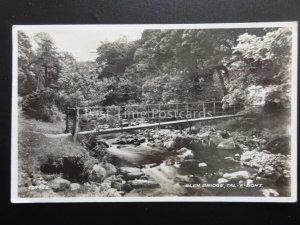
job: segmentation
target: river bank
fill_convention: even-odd
[[[40,197],[77,196],[86,197],[95,196],[99,197],[116,196],[137,196],[141,197],[146,196],[290,196],[290,169],[289,138],[282,134],[276,134],[270,129],[253,129],[246,132],[215,129],[212,125],[198,127],[194,126],[186,129],[182,133],[176,129],[153,129],[130,133],[96,136],[88,140],[88,146],[84,145],[82,149],[75,150],[78,154],[72,153],[72,157],[64,155],[47,161],[33,173],[24,172],[19,174],[19,194],[24,197]]]

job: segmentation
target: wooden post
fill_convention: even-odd
[[[188,106],[188,102],[186,105],[186,116],[188,122],[188,108],[189,110]]]
[[[215,102],[213,102],[213,114],[215,118],[216,111],[215,106]]]
[[[148,105],[146,105],[146,109],[147,115],[146,116],[148,122],[149,120],[149,109]]]
[[[73,135],[73,139],[74,143],[76,141],[78,137],[79,127],[79,110],[80,109],[76,108],[76,113],[74,121],[74,128]]]
[[[236,112],[236,104],[234,102],[234,115]]]
[[[121,132],[123,135],[123,125],[122,121],[123,123],[122,118],[122,111],[120,114],[120,119],[119,117],[120,120]],[[121,111],[125,110],[126,109],[121,107]],[[125,113],[124,112],[124,114],[125,114]]]
[[[159,105],[159,116],[158,114],[159,118],[159,129],[160,127],[160,111],[161,105]]]
[[[68,133],[69,131],[69,109],[67,106],[66,113],[66,128],[65,133]]]
[[[176,108],[176,119],[178,120],[179,107],[177,103]]]
[[[205,107],[205,103],[203,103],[203,107],[204,119],[206,116]]]

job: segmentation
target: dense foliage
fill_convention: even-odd
[[[47,33],[37,33],[32,41],[24,32],[18,32],[18,63],[19,95],[24,97],[25,111],[30,112],[43,103],[31,103],[33,94],[43,100],[44,104],[48,104],[51,99],[43,98],[43,93],[52,93],[51,104],[62,110],[69,106],[90,105],[118,105],[136,103],[159,103],[218,100],[231,104],[238,102],[249,104],[269,105],[273,104],[286,107],[290,105],[291,51],[291,31],[287,28],[259,29],[209,29],[145,30],[139,40],[130,42],[123,38],[113,42],[102,42],[97,49],[97,58],[95,62],[78,62],[69,52],[61,52],[56,48],[54,40]]]

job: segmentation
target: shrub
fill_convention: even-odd
[[[25,96],[22,102],[22,108],[24,115],[25,115],[32,118],[38,119],[49,122],[53,122],[53,116],[55,115],[54,111],[58,111],[54,104],[56,95],[55,91],[49,88],[45,88],[47,89],[37,91]]]

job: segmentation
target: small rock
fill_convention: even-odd
[[[199,168],[203,168],[203,169],[207,168],[208,165],[207,164],[203,162],[204,163],[199,163],[198,166]]]
[[[150,178],[148,176],[144,175],[143,175],[138,179],[144,180],[148,180]]]
[[[248,152],[243,153],[240,158],[241,161],[248,162],[251,160],[252,156],[251,157],[251,152],[247,151]]]
[[[227,139],[226,139],[220,143],[218,144],[217,149],[224,150],[234,150],[236,148],[235,143],[233,139],[234,138],[229,138]]]
[[[52,180],[50,185],[53,190],[56,191],[63,191],[69,189],[71,182],[65,179],[61,178],[57,178],[53,180]]]
[[[223,138],[226,139],[230,137],[229,133],[227,133],[229,132],[225,130],[220,132],[219,131],[219,135]]]
[[[153,136],[154,140],[155,139],[159,138],[159,136],[160,135],[156,134],[154,135]]]
[[[217,181],[218,184],[222,184],[227,183],[230,181],[224,178],[219,178]]]
[[[223,176],[223,178],[230,180],[246,180],[250,178],[250,173],[247,171],[236,171],[238,172],[229,173],[225,173]]]
[[[120,182],[112,182],[111,187],[117,189],[119,192],[122,188],[122,183]]]
[[[89,174],[89,179],[92,181],[98,182],[102,182],[106,176],[106,170],[102,167],[99,165],[94,165],[92,169]]]
[[[267,197],[278,197],[280,194],[274,189],[263,189],[262,192],[263,195]]]
[[[138,142],[143,143],[147,140],[146,139],[145,137],[140,137],[139,139],[138,137]]]
[[[128,138],[126,141],[127,144],[132,144],[136,141],[132,138]]]
[[[267,154],[271,154],[271,152],[267,150],[262,150],[262,152]]]
[[[176,145],[176,142],[174,141],[169,141],[164,143],[164,147],[168,149],[168,150],[172,150],[175,149]]]
[[[238,153],[234,155],[234,159],[236,160],[240,160],[241,157],[240,154],[239,155]]]
[[[103,194],[104,197],[121,197],[121,194],[117,191],[119,190],[112,188],[110,188],[106,190]]]
[[[192,151],[193,150],[187,149],[183,152],[181,150],[180,152],[182,152],[181,154],[177,156],[181,161],[188,159],[193,159],[194,157],[194,155]]]
[[[72,191],[76,191],[80,189],[81,187],[81,185],[77,183],[71,183],[70,186],[70,190]]]
[[[254,181],[252,179],[248,179],[247,181],[246,179],[246,185],[249,186],[252,184],[253,184]]]
[[[121,185],[121,190],[127,192],[131,191],[132,189],[131,185],[130,185],[126,183]]]

